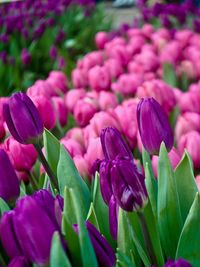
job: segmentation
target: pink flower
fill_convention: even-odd
[[[187,112],[179,116],[177,122],[176,121],[175,132],[176,140],[178,140],[182,137],[181,136],[189,132],[194,130],[200,132],[200,115],[196,113],[192,112]]]
[[[181,95],[183,96],[179,99],[179,105],[181,112],[193,112],[200,113],[200,93],[191,92],[187,92]]]
[[[2,119],[0,117],[0,140],[1,140],[5,137],[6,133],[4,126],[4,123]]]
[[[89,168],[88,163],[84,157],[80,155],[77,155],[73,157],[73,160],[77,169],[81,176],[81,177],[85,178],[89,178]]]
[[[145,71],[145,67],[134,60],[132,61],[130,61],[128,65],[128,71],[129,73],[138,74],[143,74]]]
[[[110,39],[108,33],[106,32],[101,31],[97,33],[95,37],[96,48],[97,47],[99,49],[104,49],[105,45],[109,40]]]
[[[180,43],[177,41],[170,41],[162,50],[160,56],[160,62],[163,63],[169,63],[175,66],[179,59],[180,59],[182,50]]]
[[[142,86],[138,87],[137,94],[138,98],[152,97],[156,99],[160,104],[168,115],[172,110],[176,104],[176,100],[175,95],[172,88],[162,80],[154,79],[156,80],[147,81],[142,84]]]
[[[8,154],[14,167],[17,171],[24,172],[30,172],[32,168],[36,161],[37,157],[37,153],[33,145],[25,145],[21,144],[14,139],[13,137],[9,137],[9,138],[5,140],[4,144],[4,148],[5,150]]]
[[[110,88],[111,80],[111,79],[106,67],[104,67],[96,66],[89,70],[89,84],[92,89],[96,91],[108,90]]]
[[[183,60],[178,67],[177,71],[177,75],[181,77],[181,76],[185,75],[188,79],[195,79],[197,77],[197,73],[195,67],[191,61],[189,60]]]
[[[3,106],[6,102],[7,104],[8,98],[9,97],[0,97],[0,121],[1,119],[4,123],[3,110]]]
[[[184,149],[188,149],[187,150],[190,155],[192,159],[194,164],[194,168],[199,168],[200,166],[200,159],[199,155],[200,145],[200,133],[199,133],[196,131],[190,131],[184,135],[178,140],[177,141],[177,146],[180,153],[181,154],[183,154],[184,150]]]
[[[109,73],[111,78],[118,78],[123,72],[123,68],[119,61],[118,60],[113,58],[112,60],[112,58],[107,60],[104,63],[104,65],[107,69]]]
[[[134,58],[134,59],[137,63],[142,65],[144,69],[145,72],[152,72],[157,70],[159,66],[159,61],[157,56],[154,52],[145,50],[147,51],[140,52],[142,53],[136,55]]]
[[[113,83],[112,86],[111,85],[113,91],[120,93],[124,96],[128,96],[126,95],[132,96],[136,93],[138,86],[142,85],[143,79],[142,75],[138,74],[122,74],[117,81],[118,82]]]
[[[59,71],[51,71],[49,74],[49,75],[46,81],[51,84],[52,88],[53,87],[56,94],[57,95],[59,95],[61,93],[65,93],[67,91],[68,87],[68,82],[67,78],[63,72]]]
[[[100,138],[93,138],[89,140],[89,142],[86,153],[84,156],[84,157],[88,164],[89,173],[92,173],[92,168],[93,164],[96,159],[102,159],[104,158],[102,149],[101,145]]]
[[[129,52],[127,48],[127,46],[123,45],[114,45],[110,47],[108,51],[106,51],[107,54],[109,58],[113,58],[117,60],[118,60],[118,61],[123,67],[127,66],[127,65],[131,58],[131,54]]]
[[[144,24],[141,30],[141,31],[145,37],[150,38],[154,31],[154,27],[150,24]]]
[[[48,98],[52,96],[56,95],[55,91],[51,84],[48,82],[44,80],[37,80],[32,86],[27,89],[27,95],[30,97],[34,97],[40,95],[42,95]]]
[[[99,94],[98,101],[99,106],[101,110],[107,110],[111,108],[115,108],[117,106],[118,102],[117,98],[115,94],[110,92],[101,91]]]
[[[131,147],[131,148],[135,148],[137,141],[137,125],[136,114],[137,104],[135,103],[136,104],[124,105],[118,105],[114,110],[117,117],[117,119],[121,127],[123,135],[126,137],[128,142]]]
[[[73,139],[61,139],[61,145],[62,143],[72,158],[77,155],[83,155],[84,151],[84,149],[81,145],[80,143]]]
[[[169,153],[168,154],[171,164],[173,169],[175,169],[177,165],[178,165],[181,159],[181,157],[177,149],[173,147]],[[158,162],[158,156],[155,156],[155,154],[152,158],[152,165],[155,177],[157,177],[158,173],[157,174]]]
[[[86,98],[78,100],[74,108],[74,117],[77,123],[81,126],[86,126],[89,122],[90,120],[97,111],[97,108],[93,101],[90,100],[92,99]]]
[[[192,31],[188,29],[183,29],[185,30],[180,30],[176,31],[175,35],[175,39],[180,42],[183,47],[184,47],[188,45],[190,41],[193,34],[193,32]]]
[[[53,129],[56,123],[56,115],[52,104],[50,99],[42,95],[38,95],[38,96],[31,97],[31,98],[33,102],[37,108],[43,121],[45,128],[50,129],[48,130]]]
[[[56,115],[56,117],[62,127],[66,126],[67,120],[68,111],[64,101],[61,97],[52,97],[51,99],[53,104]]]
[[[86,94],[86,91],[83,89],[73,89],[69,91],[68,91],[66,95],[65,93],[65,103],[67,107],[70,112],[73,112],[75,105],[77,102],[79,100],[84,98]]]
[[[146,40],[145,39],[144,37],[140,36],[136,36],[132,37],[129,41],[128,46],[127,44],[127,49],[132,56],[138,53],[140,53],[141,50],[143,45],[144,45]]]
[[[82,68],[83,69],[88,70],[92,68],[97,65],[98,66],[102,65],[103,63],[103,55],[101,51],[94,51],[89,53],[84,57],[84,58],[79,61],[78,68]]]
[[[84,69],[81,69],[77,68],[72,71],[72,81],[75,88],[83,88],[88,86],[88,71]]]
[[[78,127],[73,127],[75,128],[71,128],[67,133],[64,138],[65,139],[73,139],[79,143],[83,146],[84,146],[84,140],[83,133],[83,129]]]

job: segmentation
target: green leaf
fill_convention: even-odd
[[[176,254],[176,259],[181,258],[183,258],[190,262],[193,267],[199,267],[200,265],[200,247],[199,243],[200,237],[200,229],[199,225],[200,221],[200,194],[198,193],[197,193],[194,201],[189,212],[188,216],[186,220],[180,237]]]
[[[91,222],[97,229],[99,231],[100,231],[99,226],[97,219],[96,213],[95,212],[93,203],[91,203],[89,211],[87,217],[87,221]]]
[[[163,78],[164,81],[170,85],[174,87],[177,87],[177,80],[176,73],[172,64],[167,63],[166,62],[163,66],[164,73]]]
[[[115,266],[124,267],[136,267],[136,266],[129,258],[128,256],[127,258],[127,255],[121,251],[119,250],[121,249],[117,249],[117,265]]]
[[[10,209],[6,202],[0,197],[0,216],[2,216],[4,212],[11,210]]]
[[[110,244],[114,245],[114,243],[112,239],[110,234],[109,221],[109,217],[108,208],[103,199],[101,194],[99,177],[97,173],[96,174],[93,186],[93,202],[94,208],[98,223],[100,231],[106,238],[109,242]]]
[[[69,260],[66,254],[63,249],[63,247],[61,243],[60,237],[58,232],[55,232],[52,239],[52,242],[50,256],[50,266],[53,267],[71,267],[70,261]]]
[[[77,220],[79,228],[79,234],[78,234],[81,252],[83,266],[86,267],[98,267],[96,256],[90,239],[88,232],[86,228],[84,218],[83,219],[81,208],[79,204],[80,201],[79,196],[72,187],[71,189],[69,189],[71,195],[72,203]]]
[[[126,212],[119,208],[118,223],[118,234],[117,243],[119,251],[123,253],[129,261],[130,262],[134,265],[138,266],[137,261],[138,254],[135,247],[133,240],[131,237],[129,232],[128,229],[130,227],[127,221],[127,216]]]
[[[179,198],[180,208],[183,221],[185,221],[191,206],[194,200],[195,196],[198,191],[193,172],[193,169],[190,157],[187,152],[185,152],[181,161],[179,164],[176,168],[175,172],[175,176],[177,187],[178,194]]]
[[[78,189],[76,191],[80,198],[82,199],[83,203],[83,207],[85,208],[86,212],[88,212],[91,198],[90,197],[90,193],[87,185],[82,178],[78,172],[76,168],[72,159],[62,144],[60,147],[60,156],[58,164],[58,172],[57,170],[58,177],[58,181],[60,192],[60,193],[63,197],[64,193],[64,189],[66,185],[69,188],[74,188]]]
[[[43,136],[45,152],[46,157],[49,164],[52,169],[52,170],[56,175],[57,171],[57,167],[59,159],[60,153],[60,144],[56,137],[50,132],[46,129],[45,130]]]
[[[158,217],[158,223],[161,241],[162,246],[166,255],[169,257],[174,258],[180,234],[182,229],[182,225],[183,225],[180,211],[180,207],[176,183],[174,176],[174,173],[164,144],[162,142],[160,150],[158,166],[158,205],[157,210],[158,214],[157,219]]]

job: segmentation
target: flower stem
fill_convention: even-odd
[[[149,233],[148,228],[146,222],[146,220],[143,213],[141,212],[137,212],[140,222],[140,224],[141,226],[144,239],[146,248],[149,256],[152,263],[155,267],[158,267],[157,259],[156,258],[153,247]]]
[[[35,148],[38,153],[39,160],[40,160],[45,170],[49,177],[52,184],[57,191],[59,191],[57,179],[49,165],[45,157],[39,144],[34,144]]]

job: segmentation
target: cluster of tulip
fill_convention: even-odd
[[[198,247],[199,238],[198,225],[200,217],[200,196],[195,181],[189,157],[185,154],[175,171],[173,171],[167,152],[171,150],[173,145],[173,134],[166,115],[159,103],[153,98],[142,99],[137,106],[137,121],[143,147],[143,161],[144,171],[140,170],[135,162],[131,151],[116,128],[108,127],[101,131],[101,143],[104,159],[98,159],[94,164],[94,173],[92,187],[88,186],[78,173],[72,160],[63,145],[48,131],[44,129],[42,119],[36,107],[30,98],[25,93],[15,93],[3,106],[3,114],[8,128],[13,137],[17,141],[25,146],[33,145],[46,172],[46,177],[32,177],[30,185],[26,187],[19,180],[8,156],[4,150],[0,148],[0,239],[1,243],[0,258],[1,266],[15,267],[41,266],[88,266],[94,267],[101,266],[111,267],[117,264],[123,266],[186,267],[199,266],[200,258]],[[153,154],[159,155],[158,172],[158,180],[154,178],[150,157]],[[42,151],[42,141],[44,142],[46,158]],[[187,245],[189,236],[192,241],[192,245]]]

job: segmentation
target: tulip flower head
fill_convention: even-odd
[[[158,154],[159,152],[160,146],[163,141],[168,151],[170,151],[173,145],[173,134],[169,123],[167,117],[159,103],[153,98],[148,98],[146,99],[141,99],[141,100],[138,105],[137,110],[137,119],[139,130],[140,135],[144,148],[151,154]]]
[[[20,92],[12,95],[8,101],[3,107],[3,114],[9,130],[13,137],[19,142],[23,144],[38,143],[38,142],[43,131],[43,124],[41,118],[37,109],[31,100],[26,94]]]

